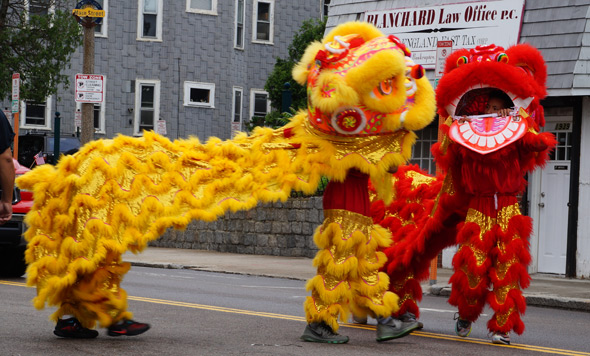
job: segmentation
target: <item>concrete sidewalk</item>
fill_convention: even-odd
[[[316,271],[312,264],[312,260],[308,258],[301,258],[259,255],[235,254],[201,250],[149,247],[145,251],[137,255],[130,253],[124,254],[124,260],[130,262],[135,266],[143,266],[163,268],[190,269],[205,271],[228,273],[307,280],[314,276]],[[528,305],[542,306],[585,311],[590,312],[590,280],[570,279],[558,276],[539,274],[533,274],[530,287],[524,291]],[[450,295],[450,287],[448,283],[452,270],[439,268],[437,272],[437,283],[431,286],[429,280],[422,283],[423,291],[428,294],[446,296]]]

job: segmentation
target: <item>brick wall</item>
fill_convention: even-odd
[[[150,246],[210,250],[234,253],[272,255],[298,257],[313,257],[318,250],[313,241],[313,233],[323,220],[322,197],[307,197],[305,198],[292,198],[287,201],[260,205],[255,209],[233,213],[227,213],[216,221],[212,222],[194,221],[183,231],[170,229],[159,239],[150,243]]]

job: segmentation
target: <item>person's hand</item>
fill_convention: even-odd
[[[464,115],[459,119],[459,124],[462,124],[466,122],[471,122],[471,119]]]
[[[500,117],[505,117],[510,115],[511,111],[511,109],[509,108],[506,108],[498,110],[497,115]]]
[[[391,165],[387,171],[388,173],[395,174],[397,172],[398,168],[397,164],[392,166]]]
[[[12,217],[12,203],[10,202],[1,202],[0,200],[0,225],[1,225],[9,221]]]

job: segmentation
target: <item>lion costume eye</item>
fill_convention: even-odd
[[[458,58],[456,63],[458,67],[459,66],[463,65],[467,63],[468,63],[469,59],[465,56],[462,56]]]
[[[497,62],[506,63],[508,63],[509,59],[506,53],[499,53],[498,55],[497,53],[496,60]]]
[[[378,86],[373,90],[373,94],[378,98],[380,99],[384,97],[385,96],[391,95],[395,91],[395,87],[394,80],[391,78],[381,82],[380,82]]]

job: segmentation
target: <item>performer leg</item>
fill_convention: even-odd
[[[527,271],[527,267],[531,260],[528,241],[532,228],[531,218],[520,215],[518,204],[514,203],[501,209],[498,214],[498,226],[499,230],[497,246],[493,249],[494,265],[490,273],[493,289],[488,295],[488,302],[494,311],[494,315],[488,322],[488,328],[493,334],[492,341],[496,343],[509,344],[510,340],[508,333],[513,330],[518,334],[523,334],[524,326],[520,316],[526,311],[526,302],[520,288],[527,288],[530,282],[530,277]]]
[[[363,244],[359,244],[356,253],[358,257],[358,279],[350,282],[354,292],[354,299],[351,306],[356,316],[369,314],[377,319],[377,341],[384,341],[402,337],[417,329],[419,325],[415,320],[404,322],[392,318],[391,315],[398,310],[398,299],[397,295],[389,291],[389,278],[385,272],[378,271],[386,262],[386,257],[384,253],[379,251],[389,246],[391,242],[390,232],[378,225],[373,225],[367,240]]]
[[[355,254],[358,245],[365,241],[366,227],[361,221],[367,217],[344,210],[324,210],[325,219],[323,225],[317,229],[314,238],[316,245],[320,248],[313,262],[317,269],[317,275],[308,281],[306,288],[311,292],[311,296],[307,298],[304,304],[308,325],[302,337],[305,341],[341,343],[347,342],[349,338],[336,334],[339,328],[338,317],[343,321],[347,320],[350,309],[350,302],[353,297],[351,284],[350,280],[358,275],[358,260]],[[322,330],[316,331],[318,327]]]
[[[458,307],[458,320],[456,324],[456,331],[459,336],[467,336],[471,330],[471,323],[477,320],[484,307],[490,283],[488,273],[491,263],[490,253],[496,240],[493,227],[495,219],[475,209],[469,209],[466,220],[458,235],[459,249],[452,260],[455,271],[450,280],[452,287],[449,303]]]
[[[98,336],[98,331],[89,329],[94,327],[97,321],[103,327],[108,327],[108,335],[113,336],[125,335],[129,336],[141,334],[150,328],[149,324],[139,323],[132,320],[132,315],[127,309],[127,296],[125,291],[119,286],[123,276],[129,269],[131,264],[121,262],[119,253],[108,251],[105,260],[98,269],[79,278],[77,282],[72,286],[58,309],[52,316],[57,322],[54,332],[56,336],[71,338],[92,338]],[[64,314],[74,316],[69,318],[63,318]]]

